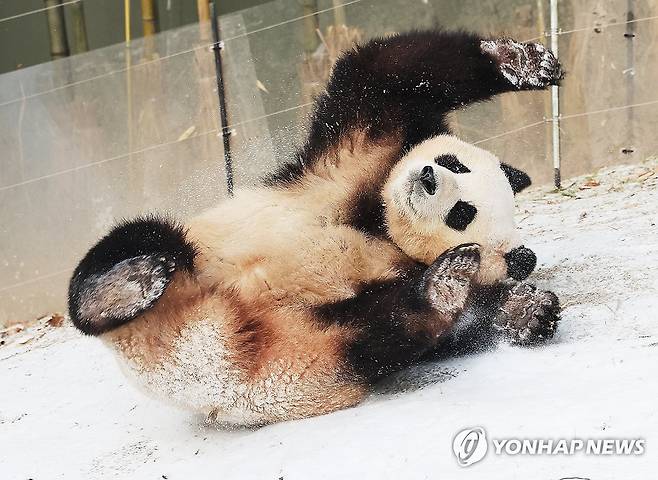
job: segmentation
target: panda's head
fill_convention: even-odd
[[[421,143],[404,156],[391,173],[383,189],[388,232],[394,242],[407,254],[421,262],[430,263],[446,250],[463,243],[476,242],[482,246],[482,263],[479,280],[485,284],[510,277],[520,280],[526,278],[535,267],[536,257],[532,251],[523,247],[514,218],[514,195],[530,185],[530,179],[526,174],[501,162],[491,153],[448,135],[441,135]]]

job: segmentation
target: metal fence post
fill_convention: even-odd
[[[560,121],[559,98],[559,86],[555,85],[551,87],[552,111],[552,143],[554,175],[554,184],[557,189],[561,189],[561,162],[560,139]],[[558,0],[550,0],[550,18],[551,40],[551,50],[557,58],[559,54],[559,50],[558,34],[559,30],[558,23]]]
[[[216,73],[217,89],[220,119],[221,133],[223,144],[228,195],[232,197],[234,183],[230,139],[231,132],[228,123],[228,118],[225,97],[225,92],[221,56],[221,51],[223,47],[221,40],[217,16],[215,1],[213,0],[210,5],[211,21],[213,40],[213,47]]]

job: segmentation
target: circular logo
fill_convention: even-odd
[[[463,467],[469,466],[483,459],[487,452],[488,446],[485,429],[481,427],[471,427],[458,432],[453,441],[453,451],[459,465]]]

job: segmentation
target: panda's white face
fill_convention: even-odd
[[[443,135],[428,140],[415,147],[396,165],[384,187],[383,195],[386,203],[386,216],[389,232],[394,241],[409,255],[418,260],[429,263],[445,250],[463,243],[476,242],[482,246],[482,259],[481,280],[487,282],[498,280],[507,277],[507,266],[503,255],[522,245],[514,218],[514,196],[511,185],[497,157],[490,153],[452,136]]]

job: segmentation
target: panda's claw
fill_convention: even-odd
[[[483,52],[491,56],[497,65],[502,76],[517,89],[541,89],[558,83],[562,77],[562,71],[559,62],[552,52],[546,49],[543,45],[536,43],[521,43],[508,38],[481,41],[480,47]]]

